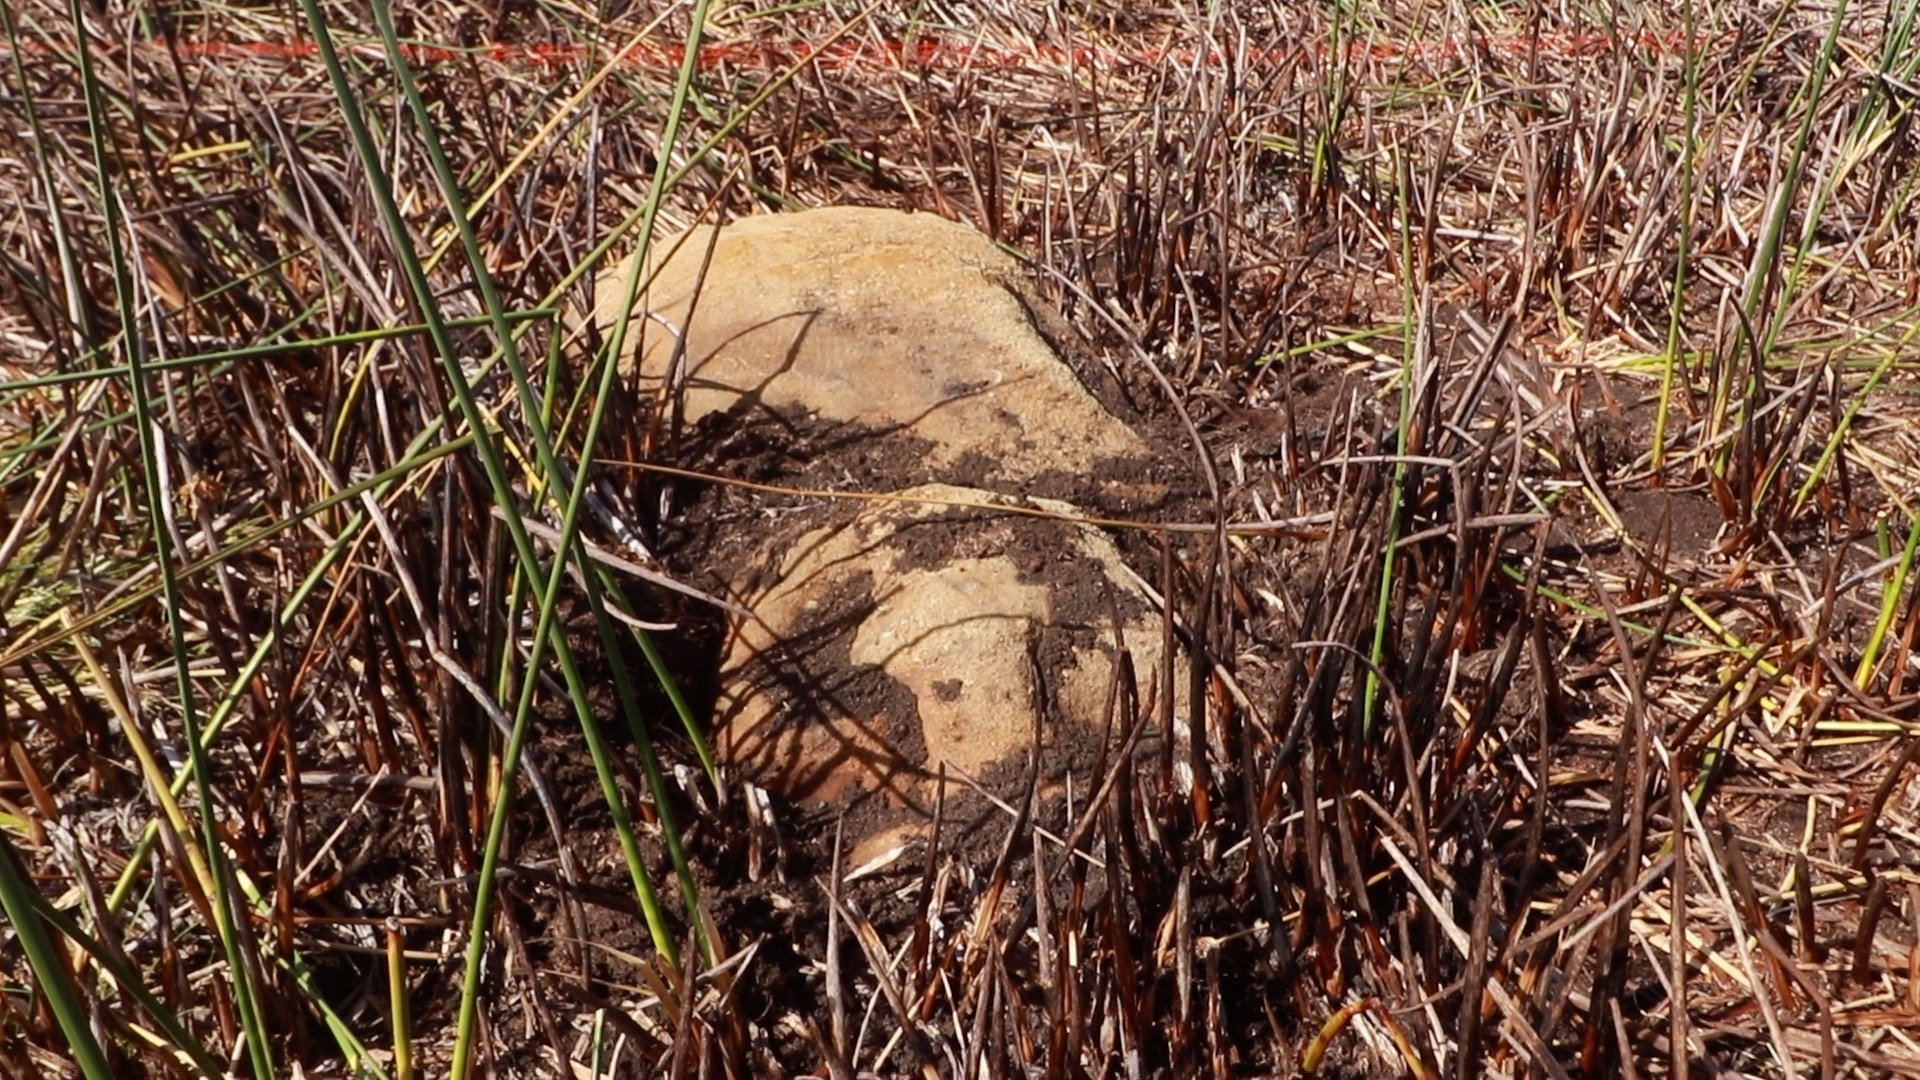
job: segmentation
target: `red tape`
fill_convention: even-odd
[[[1037,44],[1016,47],[925,36],[910,42],[838,42],[817,48],[805,41],[773,39],[711,43],[701,47],[698,62],[703,68],[734,68],[771,71],[806,62],[834,71],[914,69],[952,71],[986,68],[1068,69],[1224,65],[1268,69],[1323,58],[1324,46],[1283,46],[1230,51],[1176,47],[1154,51],[1093,46],[1065,47]],[[1487,35],[1401,42],[1353,42],[1346,49],[1349,59],[1433,64],[1484,58],[1513,62],[1531,58],[1572,59],[1630,51],[1677,56],[1687,43],[1680,32],[1614,36],[1595,30],[1548,34]],[[605,62],[613,50],[581,44],[494,43],[467,47],[414,42],[402,46],[410,62],[425,65],[475,59],[515,67],[548,68]],[[136,49],[186,58],[216,60],[231,58],[305,60],[318,55],[312,41],[145,40],[134,43]],[[668,42],[641,42],[622,61],[628,67],[674,69],[680,65],[684,47]],[[381,56],[378,45],[359,45],[351,51],[370,60]],[[50,53],[52,46],[28,44],[27,52]],[[1711,42],[1696,36],[1695,47],[1704,48]],[[12,51],[0,43],[0,57]]]

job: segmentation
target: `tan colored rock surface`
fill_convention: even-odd
[[[637,341],[641,377],[656,386],[675,356],[675,328],[685,336],[685,413],[689,420],[741,406],[889,430],[927,440],[929,476],[955,480],[954,466],[986,467],[985,478],[1017,484],[1049,471],[1091,476],[1103,460],[1145,458],[1145,442],[1099,404],[1035,328],[1037,313],[1019,266],[977,231],[932,215],[866,207],[839,207],[740,219],[717,230],[704,226],[654,246],[650,260],[661,267],[635,308],[651,315],[632,322],[623,366],[631,371]],[[631,258],[598,283],[595,317],[604,330],[618,322],[635,263]]]
[[[958,774],[1016,801],[1036,729],[1042,732],[1046,790],[1093,782],[1116,657],[1114,610],[1143,685],[1159,678],[1160,622],[1108,536],[1089,527],[1009,513],[994,506],[1041,506],[1041,492],[1093,507],[1149,505],[1166,492],[1146,440],[1113,414],[1049,342],[1063,339],[1015,261],[974,230],[930,215],[869,208],[836,208],[750,218],[655,244],[651,283],[637,302],[622,369],[656,391],[670,378],[698,437],[687,445],[700,468],[800,487],[900,491],[901,501],[780,508],[730,520],[736,525],[702,550],[753,619],[731,627],[721,650],[714,746],[741,773],[789,798],[841,804],[855,860],[925,824],[943,763],[965,814],[991,813]],[[626,292],[637,271],[631,259],[599,281],[594,318],[605,331],[626,318]],[[751,506],[765,495],[726,490],[722,503]],[[1043,504],[1053,512],[1079,516],[1063,502]]]
[[[864,792],[883,793],[888,803],[925,811],[931,802],[930,779],[943,761],[979,779],[1001,763],[1024,764],[1038,713],[1044,714],[1047,744],[1091,746],[1101,732],[1115,653],[1108,591],[1121,614],[1144,698],[1159,668],[1160,626],[1142,592],[1125,573],[1111,538],[1086,526],[950,505],[1009,504],[1013,500],[977,490],[931,485],[901,493],[910,502],[876,502],[845,524],[813,530],[784,552],[770,588],[745,600],[758,619],[737,628],[726,654],[716,742],[723,756],[763,783],[791,797],[842,801]]]

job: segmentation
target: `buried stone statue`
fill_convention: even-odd
[[[734,622],[721,649],[713,741],[723,761],[788,798],[866,805],[873,828],[927,815],[938,773],[1003,789],[1023,772],[1036,729],[1058,745],[1091,747],[1132,720],[1113,713],[1115,658],[1127,649],[1143,700],[1163,693],[1160,618],[1110,536],[1078,519],[1144,509],[1177,481],[1124,414],[1114,382],[1097,364],[1071,364],[1052,343],[1063,338],[1015,262],[975,230],[930,215],[869,208],[830,208],[701,227],[653,246],[630,317],[625,304],[641,267],[631,258],[599,281],[595,317],[603,332],[631,317],[621,368],[702,442],[704,465],[726,474],[751,456],[756,480],[797,488],[833,487],[853,496],[778,510],[755,506],[730,522],[732,556],[715,568],[729,597],[754,615]]]

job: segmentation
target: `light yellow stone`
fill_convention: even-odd
[[[1087,476],[1102,459],[1146,457],[1140,436],[1103,409],[1036,329],[1034,302],[1017,263],[977,231],[932,215],[863,207],[835,207],[741,219],[718,229],[703,225],[649,249],[649,268],[658,268],[636,305],[622,363],[630,373],[637,355],[642,382],[658,387],[684,339],[684,403],[688,420],[738,407],[774,410],[917,436],[931,443],[927,464],[936,478],[972,453],[991,463],[990,478],[1018,483],[1052,469]],[[619,322],[636,263],[631,257],[597,283],[595,317],[604,332]]]

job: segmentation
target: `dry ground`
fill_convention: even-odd
[[[321,4],[341,59],[335,83],[299,6],[7,4],[0,114],[0,861],[0,1067],[8,1075],[445,1071],[455,1054],[502,1075],[1014,1075],[1841,1075],[1920,1074],[1920,836],[1915,823],[1917,452],[1910,410],[1920,309],[1914,124],[1916,4],[1109,4],[717,3],[672,143],[665,136],[688,6],[418,5],[396,15],[425,113],[414,112],[370,7]],[[1137,405],[1209,481],[1191,494],[1202,521],[1317,525],[1129,538],[1198,655],[1206,737],[1176,740],[1150,710],[1115,725],[1102,789],[981,822],[886,869],[846,881],[830,819],[709,775],[662,672],[697,722],[708,642],[691,629],[640,635],[605,611],[684,623],[686,608],[632,576],[590,574],[541,603],[552,552],[518,520],[564,530],[546,485],[603,418],[584,533],[599,551],[655,549],[682,571],[714,483],[663,503],[640,401],[598,381],[559,316],[603,254],[632,248],[635,214],[664,170],[657,233],[699,220],[844,201],[908,206],[970,222],[1031,259],[1035,280],[1122,375]],[[531,397],[493,359],[512,336]]]

